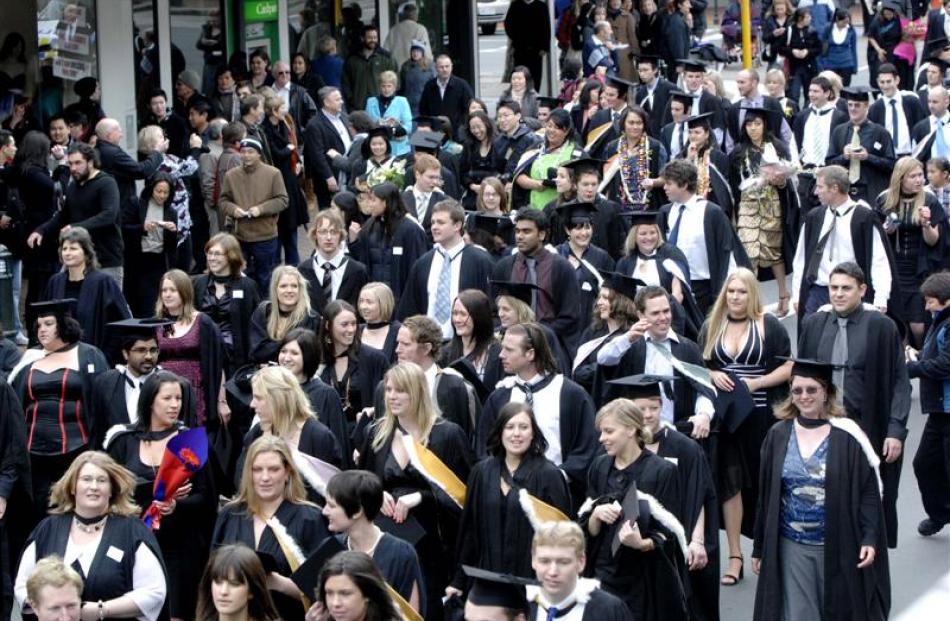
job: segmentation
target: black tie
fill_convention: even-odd
[[[333,264],[329,262],[325,262],[322,266],[324,273],[321,286],[325,299],[328,303],[331,299],[332,289],[332,274],[335,268]]]
[[[533,409],[534,401],[532,386],[526,382],[518,382],[517,385],[525,394],[525,399],[524,403]]]

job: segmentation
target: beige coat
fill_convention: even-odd
[[[230,170],[224,175],[219,203],[219,208],[224,214],[234,219],[234,235],[239,241],[250,242],[266,241],[277,237],[278,233],[277,222],[279,213],[287,208],[289,199],[280,171],[276,168],[261,162],[251,168],[240,166]],[[255,206],[260,208],[261,215],[257,217],[236,218],[236,208],[246,211]]]
[[[616,18],[610,19],[609,14],[607,21],[611,23],[614,39],[617,43],[629,45],[626,49],[619,50],[615,53],[618,61],[617,72],[618,77],[639,84],[639,80],[632,54],[639,54],[639,44],[636,34],[636,18],[630,13],[622,10]]]

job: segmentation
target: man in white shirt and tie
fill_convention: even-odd
[[[442,179],[442,166],[437,157],[426,153],[416,153],[413,168],[414,183],[404,191],[402,197],[408,211],[427,232],[430,230],[432,208],[447,197],[440,190]]]
[[[640,55],[637,59],[637,68],[641,83],[636,91],[635,98],[637,104],[647,112],[650,120],[647,133],[652,137],[658,139],[663,125],[663,120],[669,99],[670,93],[676,89],[675,85],[661,76],[659,70],[660,56]]]
[[[884,63],[879,67],[877,83],[882,96],[870,106],[868,117],[871,121],[883,126],[892,137],[896,157],[912,154],[912,142],[911,130],[922,117],[920,103],[915,94],[899,90],[900,80],[897,68],[891,63]]]
[[[660,141],[667,149],[671,160],[686,155],[686,150],[689,144],[688,135],[688,127],[686,121],[690,116],[689,112],[692,100],[691,96],[681,91],[674,91],[670,93],[669,110],[672,121],[666,124],[661,131]]]
[[[924,162],[931,158],[944,157],[950,156],[950,115],[947,110],[950,105],[950,94],[944,86],[937,86],[929,89],[927,94],[928,106],[930,116],[918,122],[912,130],[912,137],[914,144],[914,156]]]
[[[893,275],[892,266],[884,245],[883,231],[869,208],[852,200],[849,194],[850,186],[848,170],[841,166],[828,166],[816,171],[816,191],[820,202],[825,208],[814,210],[807,215],[800,233],[793,262],[792,308],[797,311],[800,322],[829,302],[828,285],[830,273],[838,264],[849,261],[856,262],[869,277],[867,299],[884,312],[892,292]]]

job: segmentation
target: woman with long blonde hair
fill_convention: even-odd
[[[303,481],[295,464],[291,449],[285,440],[274,435],[265,435],[252,442],[247,451],[236,496],[220,510],[212,538],[212,548],[227,544],[240,543],[272,558],[276,567],[268,576],[270,590],[281,619],[302,621],[304,617],[303,595],[290,577],[329,535],[325,520],[317,506],[308,501]]]
[[[717,489],[723,506],[723,517],[729,548],[729,566],[721,581],[724,586],[733,586],[744,576],[740,534],[750,536],[755,518],[755,503],[758,496],[759,448],[772,422],[771,407],[785,396],[791,364],[783,359],[791,354],[790,338],[780,319],[764,312],[758,282],[754,273],[746,268],[738,268],[726,280],[703,327],[698,341],[703,353],[703,359],[718,390],[727,394],[737,390],[749,391],[756,409],[735,427],[720,425],[718,458],[714,474],[718,479]]]
[[[306,328],[318,332],[321,321],[320,315],[311,308],[308,281],[295,266],[288,265],[280,265],[272,272],[268,299],[260,304],[251,316],[249,341],[250,345],[249,360],[255,363],[261,364],[277,361],[280,348],[280,342],[287,333],[296,328]]]
[[[459,426],[438,416],[432,403],[425,373],[415,363],[399,363],[390,368],[383,379],[385,410],[377,416],[359,453],[359,468],[374,472],[382,480],[385,492],[382,513],[400,524],[410,516],[417,520],[427,534],[415,545],[426,580],[426,615],[440,615],[442,610],[442,596],[455,567],[456,534],[462,508],[459,498],[444,491],[462,486],[468,477],[472,461],[470,443]],[[446,487],[445,477],[425,465],[437,458],[455,477]]]
[[[135,476],[101,451],[88,451],[78,455],[50,491],[50,514],[34,529],[21,556],[14,589],[17,601],[22,606],[26,599],[26,583],[38,560],[53,555],[59,556],[68,565],[81,567],[84,579],[82,614],[84,618],[111,619],[133,617],[155,621],[162,610],[167,592],[166,578],[159,546],[152,533],[139,518],[140,508],[134,502]],[[117,558],[112,549],[121,551]]]
[[[943,246],[940,242],[948,233],[948,218],[937,197],[924,188],[926,181],[924,165],[914,157],[906,156],[897,160],[892,173],[889,188],[877,197],[876,212],[881,221],[896,264],[895,277],[899,283],[904,313],[912,331],[908,337],[914,347],[922,346],[926,323],[928,319],[920,289],[925,277],[943,268]]]

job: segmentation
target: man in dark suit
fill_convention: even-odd
[[[346,253],[342,243],[347,234],[343,218],[334,210],[323,210],[318,213],[310,233],[315,249],[313,256],[300,263],[297,267],[309,284],[308,289],[312,308],[323,316],[326,305],[335,299],[343,300],[356,307],[360,289],[369,281],[366,266]]]
[[[413,183],[402,194],[403,201],[409,214],[415,217],[424,230],[429,232],[433,207],[447,198],[445,194],[439,190],[443,169],[441,162],[435,156],[425,153],[419,153],[415,156],[412,168],[413,176]]]
[[[886,129],[868,119],[871,93],[869,87],[848,87],[841,90],[841,94],[848,102],[849,122],[838,126],[832,133],[826,164],[842,166],[849,170],[852,198],[865,200],[871,206],[879,194],[887,188],[895,161],[893,141]]]
[[[450,339],[455,335],[451,319],[452,304],[459,292],[468,289],[488,290],[494,263],[490,255],[484,250],[474,245],[467,245],[462,238],[465,216],[465,212],[457,202],[444,198],[434,203],[430,211],[430,228],[434,246],[414,263],[410,270],[407,283],[399,302],[396,317],[400,320],[412,315],[426,315],[433,318],[439,326],[445,339]]]
[[[878,69],[877,83],[882,96],[869,107],[868,120],[884,127],[888,132],[893,142],[896,158],[911,154],[913,147],[911,133],[913,128],[923,117],[919,100],[914,93],[899,90],[900,82],[899,73],[895,66],[889,63],[884,63]]]
[[[339,191],[345,181],[345,173],[348,169],[346,155],[352,142],[352,133],[343,108],[343,100],[341,92],[338,88],[329,86],[318,91],[322,108],[307,125],[304,130],[304,158],[307,174],[313,181],[318,205],[321,209],[329,207],[332,195]]]
[[[420,116],[447,116],[452,124],[452,136],[463,125],[468,113],[468,107],[471,100],[474,96],[470,85],[459,77],[452,75],[453,64],[451,58],[445,54],[440,54],[435,61],[437,77],[431,79],[424,85],[419,105]]]
[[[950,115],[948,115],[948,106],[950,106],[950,96],[945,86],[936,86],[929,89],[927,96],[930,115],[917,123],[912,130],[911,135],[915,146],[914,154],[922,163],[933,157],[947,157],[950,153],[950,141]],[[937,134],[938,129],[943,133],[942,143],[938,147]]]
[[[713,116],[711,122],[716,138],[716,144],[722,145],[724,136],[725,116],[720,99],[705,90],[704,85],[705,74],[707,69],[704,62],[692,60],[683,60],[677,62],[684,67],[684,92],[691,97],[691,107],[686,110],[687,116],[696,116],[703,113],[712,112]],[[672,121],[671,113],[667,110],[664,119],[665,124]]]
[[[135,161],[119,144],[125,135],[118,120],[106,117],[102,119],[96,126],[96,133],[98,140],[96,145],[100,158],[100,170],[112,176],[115,180],[119,190],[119,206],[125,205],[127,200],[135,195],[135,182],[139,179],[146,179],[157,171],[163,160],[161,153],[152,151],[142,162]]]
[[[642,84],[636,89],[635,102],[648,113],[649,118],[648,135],[659,140],[660,132],[664,124],[663,122],[670,95],[677,88],[674,84],[662,77],[659,71],[659,56],[641,55],[638,59],[637,69]]]
[[[919,100],[922,113],[924,118],[930,114],[928,106],[928,94],[930,89],[940,86],[945,86],[946,82],[945,77],[947,66],[945,62],[938,57],[932,57],[923,63],[919,72],[918,84],[923,84],[916,89],[916,94]]]
[[[636,87],[632,82],[613,76],[608,76],[603,89],[603,98],[605,107],[595,113],[590,119],[587,126],[587,130],[583,135],[584,150],[593,155],[600,157],[602,148],[611,141],[619,137],[620,133],[617,122],[628,107],[628,96],[630,87]]]
[[[661,128],[659,140],[667,150],[670,161],[678,157],[684,156],[689,145],[687,121],[692,100],[691,96],[683,92],[674,90],[669,95],[667,108],[671,120]]]

